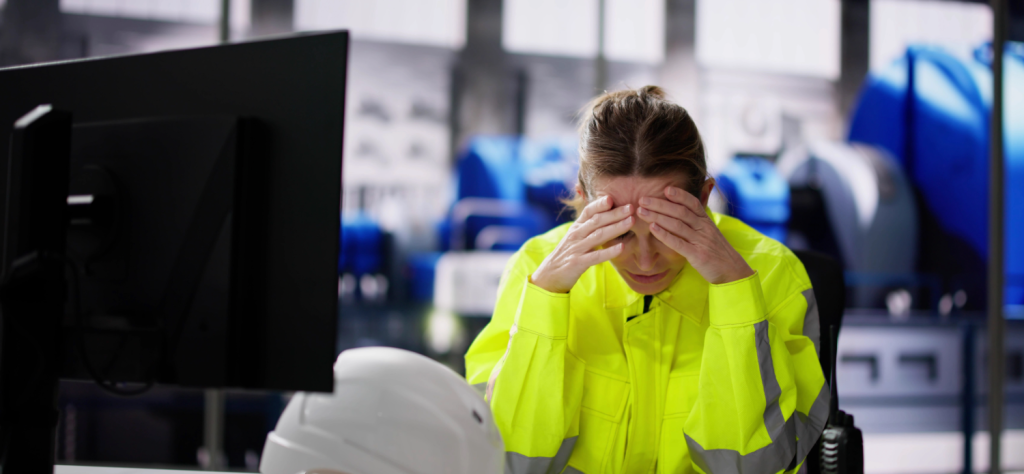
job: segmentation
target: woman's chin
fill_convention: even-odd
[[[663,290],[669,286],[672,280],[674,275],[670,275],[672,269],[668,269],[656,274],[649,274],[635,273],[625,270],[620,270],[620,274],[624,279],[630,288],[639,293],[647,295],[653,295]]]

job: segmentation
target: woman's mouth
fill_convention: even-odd
[[[660,273],[649,275],[643,275],[637,274],[627,271],[626,272],[632,279],[638,283],[644,284],[648,284],[656,282],[662,279],[668,274],[668,269]]]

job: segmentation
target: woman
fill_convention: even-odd
[[[608,93],[591,102],[581,125],[579,174],[573,206],[578,218],[529,241],[511,258],[502,280],[494,316],[466,354],[467,380],[483,389],[507,446],[507,473],[678,473],[771,473],[797,470],[824,428],[830,397],[818,361],[818,313],[808,277],[800,261],[785,247],[732,218],[710,212],[705,206],[715,182],[707,177],[703,143],[692,120],[683,108],[666,100],[658,87]]]

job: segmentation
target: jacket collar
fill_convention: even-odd
[[[678,312],[701,325],[708,294],[709,284],[688,262],[667,289],[655,295],[658,299]],[[632,290],[609,261],[602,264],[604,270],[605,296],[605,307],[611,309],[623,309],[635,303],[643,296]]]

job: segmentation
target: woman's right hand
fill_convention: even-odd
[[[530,280],[534,285],[553,293],[567,293],[589,267],[602,263],[620,255],[625,245],[621,243],[605,248],[599,248],[606,243],[629,231],[635,221],[631,204],[612,209],[612,199],[608,196],[604,196],[587,205],[565,235],[553,252],[547,256],[535,272],[531,275]]]

